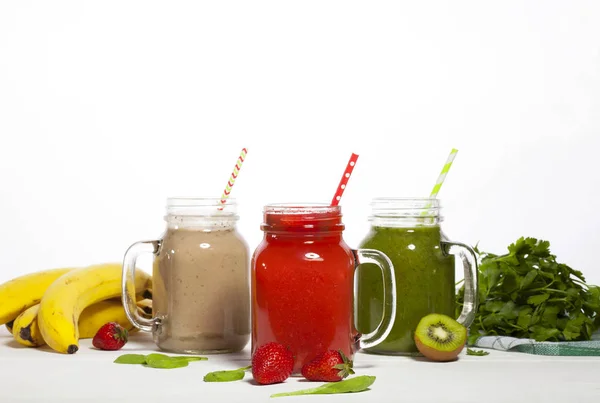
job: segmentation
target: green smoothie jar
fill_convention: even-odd
[[[474,251],[467,245],[450,241],[442,231],[440,225],[443,219],[440,213],[440,203],[438,199],[424,198],[377,198],[372,200],[371,229],[359,247],[379,250],[389,257],[394,266],[397,288],[395,324],[383,342],[364,351],[390,355],[419,355],[414,340],[414,332],[421,318],[430,313],[439,313],[455,317],[455,256],[464,266],[465,300],[462,312],[457,321],[467,327],[472,323],[477,309],[477,261]],[[365,263],[357,275],[357,329],[362,333],[367,333],[375,329],[381,320],[382,311],[385,301],[380,268]]]

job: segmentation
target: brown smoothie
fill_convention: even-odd
[[[154,260],[153,281],[153,305],[154,315],[160,319],[161,323],[154,335],[155,341],[160,348],[168,351],[193,353],[234,352],[243,349],[249,340],[250,331],[249,258],[247,245],[232,226],[216,224],[207,229],[169,227],[163,237],[158,257]]]

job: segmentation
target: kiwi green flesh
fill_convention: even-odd
[[[415,332],[415,336],[425,345],[438,351],[445,352],[451,352],[464,345],[466,340],[467,334],[466,328],[448,316],[439,314],[430,314],[421,319]]]

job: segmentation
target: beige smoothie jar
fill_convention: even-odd
[[[238,220],[236,200],[228,199],[227,204],[221,204],[219,199],[172,198],[167,200],[166,229],[161,239],[137,242],[130,247],[125,255],[123,269],[123,300],[129,320],[140,330],[152,332],[155,343],[162,350],[181,353],[224,353],[240,351],[247,345],[250,335],[249,253],[247,244],[235,227]],[[153,319],[147,319],[138,314],[134,297],[130,292],[137,256],[147,252],[154,254],[153,271]]]

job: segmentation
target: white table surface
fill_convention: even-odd
[[[262,386],[254,385],[250,372],[242,381],[227,383],[204,383],[202,379],[207,372],[226,369],[233,369],[249,365],[249,349],[239,354],[209,355],[209,361],[193,362],[187,367],[169,370],[152,369],[136,365],[118,365],[111,362],[118,356],[125,353],[148,353],[156,351],[150,335],[136,333],[122,350],[114,352],[98,351],[91,348],[91,340],[81,340],[79,352],[74,355],[56,354],[45,348],[27,348],[19,346],[3,326],[0,332],[0,402],[100,402],[105,403],[128,402],[291,402],[411,402],[462,402],[492,403],[497,402],[558,402],[562,403],[585,402],[598,402],[600,398],[600,357],[548,357],[490,350],[490,355],[482,357],[462,355],[459,360],[451,363],[434,363],[407,357],[378,356],[359,353],[355,355],[355,369],[358,375],[373,375],[378,378],[369,391],[360,393],[337,395],[317,395],[271,399],[270,394],[316,386],[321,383],[309,383],[299,378],[292,378],[281,384]]]

